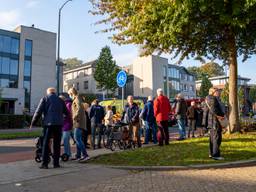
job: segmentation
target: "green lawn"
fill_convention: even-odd
[[[220,163],[232,161],[245,160],[252,159],[256,159],[256,133],[246,134],[237,134],[226,136],[228,135],[223,136],[223,139],[221,147],[222,156],[226,159],[221,161],[216,161],[208,157],[208,138],[203,138],[189,139],[182,141],[171,141],[170,145],[162,147],[156,146],[149,147],[137,149],[133,151],[130,150],[122,152],[99,156],[99,157],[91,161],[91,163],[110,165],[118,165],[141,166],[161,166],[192,165],[201,164]]]
[[[42,133],[43,132],[39,130],[39,131],[23,132],[6,133],[0,133],[0,139],[10,139],[25,138],[32,138],[40,136]]]

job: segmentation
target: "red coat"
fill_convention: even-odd
[[[166,96],[161,96],[163,95],[159,96],[154,100],[154,114],[156,118],[157,123],[158,122],[163,121],[167,121],[169,117],[169,114],[171,110],[171,108],[169,100]]]

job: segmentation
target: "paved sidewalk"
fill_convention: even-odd
[[[255,192],[256,186],[256,167],[248,167],[242,168],[198,170],[168,171],[133,171],[135,172],[108,168],[99,165],[83,164],[72,162],[64,163],[64,168],[56,169],[40,170],[33,161],[22,161],[24,162],[4,164],[0,165],[1,178],[0,179],[0,192],[71,192],[128,192],[161,192],[163,191],[174,192],[239,192],[243,191],[250,192]]]
[[[33,127],[31,130],[27,127],[23,128],[11,129],[0,129],[0,134],[3,133],[9,133],[24,132],[33,132],[40,131],[43,129],[40,127]]]

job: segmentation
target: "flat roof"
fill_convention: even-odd
[[[207,78],[210,80],[214,80],[227,79],[230,77],[228,76],[226,76],[222,75],[224,76],[219,76]],[[238,75],[237,79],[240,80],[244,80],[249,81],[252,79],[248,78],[242,77]],[[203,80],[198,80],[195,82],[200,82]]]

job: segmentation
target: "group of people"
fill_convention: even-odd
[[[49,148],[50,139],[53,138],[53,164],[54,168],[60,168],[59,164],[61,140],[63,139],[64,151],[71,159],[83,162],[90,159],[86,149],[89,145],[89,140],[92,149],[101,148],[101,139],[103,124],[107,127],[113,125],[113,114],[111,106],[107,106],[105,111],[100,105],[98,100],[94,100],[91,105],[82,102],[82,99],[75,88],[71,88],[68,92],[68,96],[63,95],[57,96],[55,88],[48,88],[46,96],[42,98],[35,112],[31,124],[31,128],[43,116],[43,131],[42,164],[40,168],[44,169],[48,169]],[[138,147],[142,147],[141,138],[141,128],[144,124],[144,144],[148,144],[151,137],[153,143],[160,146],[169,145],[169,125],[168,121],[171,110],[170,100],[164,94],[162,89],[158,89],[156,98],[153,100],[152,96],[148,97],[147,101],[142,110],[133,100],[133,96],[128,96],[127,103],[124,108],[121,121],[128,124],[129,139],[137,143]],[[213,87],[209,91],[209,96],[206,97],[204,109],[197,107],[195,102],[191,102],[191,106],[187,108],[187,104],[181,93],[176,96],[175,113],[179,129],[179,136],[178,140],[184,140],[186,137],[186,122],[189,128],[187,137],[190,138],[190,132],[194,138],[196,127],[199,118],[202,125],[210,130],[210,144],[209,157],[218,160],[223,158],[220,156],[221,132],[221,127],[217,117],[224,117],[225,112],[219,98],[219,90]],[[72,157],[70,146],[70,138],[73,132],[76,145],[76,154]],[[201,113],[201,118],[197,115]],[[98,137],[96,145],[96,135]],[[87,137],[91,135],[90,139]]]
[[[57,96],[55,88],[47,88],[47,95],[41,99],[32,119],[30,129],[43,116],[42,124],[43,122],[43,134],[42,159],[42,164],[40,168],[44,169],[48,169],[48,162],[50,150],[49,143],[50,145],[50,139],[53,139],[53,168],[60,168],[59,160],[61,151],[61,140],[63,140],[64,149],[64,153],[73,160],[77,160],[81,163],[90,159],[86,149],[88,146],[88,136],[91,135],[90,143],[93,149],[96,149],[95,138],[97,133],[100,132],[105,114],[104,108],[100,106],[98,100],[94,100],[91,105],[82,102],[82,99],[75,88],[71,88],[68,92],[68,96],[64,95]],[[74,139],[76,146],[76,154],[72,157],[70,145],[70,138],[74,133]],[[99,135],[98,143],[97,144],[98,148],[101,148],[101,134],[97,134]]]

